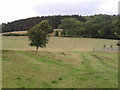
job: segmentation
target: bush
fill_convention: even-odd
[[[55,80],[54,79],[51,83],[52,83],[54,84],[58,82]]]
[[[59,78],[59,80],[62,80],[62,78]]]

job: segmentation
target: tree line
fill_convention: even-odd
[[[3,27],[2,32],[6,32],[19,31],[24,31],[29,30],[34,26],[40,22],[44,20],[48,20],[49,23],[52,27],[53,28],[55,29],[59,27],[58,26],[61,22],[61,20],[68,17],[72,17],[76,18],[81,21],[84,22],[87,20],[83,17],[78,15],[62,15],[64,16],[60,15],[55,15],[53,16],[43,16],[39,17],[38,15],[38,17],[34,17],[30,18],[17,20],[12,22],[8,22],[7,24],[3,23],[2,25]]]
[[[103,14],[100,14],[96,15],[87,16],[75,15],[60,15],[48,16],[34,17],[25,19],[17,20],[13,22],[8,22],[7,24],[3,23],[2,26],[2,32],[6,32],[19,31],[24,31],[29,30],[34,26],[40,22],[44,20],[48,20],[48,22],[52,28],[49,30],[48,29],[47,33],[50,33],[54,31],[52,29],[54,29],[59,28],[65,30],[62,33],[63,36],[74,37],[82,37],[95,38],[99,38],[116,39],[120,39],[120,31],[118,27],[120,26],[118,20],[118,15],[109,15]]]

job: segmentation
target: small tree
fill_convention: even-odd
[[[48,42],[49,38],[47,32],[50,28],[51,29],[50,25],[49,25],[47,20],[45,20],[36,25],[30,30],[28,32],[28,37],[30,42],[30,46],[36,46],[36,50],[38,50],[38,47],[43,47],[41,48],[46,47],[46,45]]]

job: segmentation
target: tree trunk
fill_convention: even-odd
[[[38,49],[38,45],[36,49],[37,51]]]

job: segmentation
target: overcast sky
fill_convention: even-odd
[[[39,16],[41,16],[46,15],[44,16],[51,15],[60,15],[58,14],[65,15],[78,14],[84,16],[82,15],[87,15],[102,14],[108,14],[112,15],[114,14],[118,14],[118,1],[120,0],[0,0],[0,12],[1,10],[0,17],[0,24],[3,23],[5,23],[13,21],[30,17]]]

